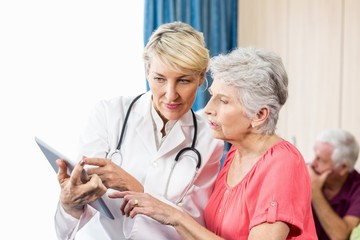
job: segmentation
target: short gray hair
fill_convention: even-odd
[[[320,133],[316,138],[316,142],[320,142],[330,144],[333,148],[332,156],[331,157],[333,161],[335,167],[337,167],[344,163],[348,163],[350,173],[353,169],[358,157],[359,151],[359,145],[354,136],[349,132],[342,129],[328,129],[330,130],[325,130]]]
[[[247,48],[238,48],[225,55],[219,55],[211,59],[209,68],[213,79],[219,80],[230,86],[237,88],[240,102],[243,106],[246,114],[249,118],[254,118],[259,111],[265,106],[268,106],[270,110],[269,116],[265,123],[258,127],[257,131],[262,134],[273,134],[275,131],[280,109],[286,102],[288,95],[288,77],[281,59],[276,53],[261,49],[249,47]]]

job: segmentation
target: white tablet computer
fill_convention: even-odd
[[[65,160],[68,164],[68,171],[70,174],[74,167],[72,164],[73,162],[69,161],[69,158],[66,157],[47,144],[43,141],[37,137],[34,138],[36,142],[56,173],[58,172],[58,167],[56,163],[56,159],[61,159]],[[112,219],[114,219],[114,217],[110,210],[102,198],[99,198],[99,199],[89,204],[103,214]]]

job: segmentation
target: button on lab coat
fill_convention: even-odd
[[[133,106],[130,114],[121,148],[121,152],[123,159],[121,167],[141,182],[144,187],[144,191],[165,202],[184,210],[200,223],[204,225],[203,212],[210,195],[219,170],[220,161],[223,151],[223,142],[213,138],[210,130],[205,119],[197,114],[198,133],[195,148],[200,152],[202,163],[198,173],[196,174],[194,183],[186,194],[180,207],[175,204],[192,180],[195,172],[196,162],[196,155],[189,151],[185,152],[176,165],[171,178],[169,179],[170,170],[176,155],[182,148],[191,146],[194,130],[194,126],[191,111],[187,112],[182,118],[177,121],[158,150],[156,145],[153,122],[151,118],[151,92],[146,92]],[[173,227],[161,224],[143,215],[138,215],[133,219],[123,216],[119,210],[123,199],[110,199],[105,194],[103,198],[114,215],[116,220],[110,219],[88,205],[79,221],[65,213],[59,204],[55,216],[55,225],[58,239],[72,239],[76,234],[76,239],[98,239],[158,239],[181,239]],[[80,138],[80,156],[97,157],[105,158],[108,153],[116,149],[127,109],[134,97],[119,97],[113,99],[101,101],[95,108],[91,115],[83,133]],[[169,180],[169,187],[165,197],[166,184]]]

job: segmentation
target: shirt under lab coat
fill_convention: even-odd
[[[184,210],[200,223],[204,225],[203,211],[213,188],[214,182],[218,174],[220,161],[223,151],[223,142],[213,138],[207,123],[200,115],[196,114],[198,129],[195,147],[200,153],[202,163],[194,183],[185,196],[180,207],[175,204],[186,188],[192,181],[196,165],[196,158],[194,153],[187,151],[175,166],[172,176],[168,181],[170,170],[176,155],[180,150],[191,145],[193,139],[194,127],[191,111],[189,111],[176,122],[158,149],[151,112],[151,92],[147,92],[132,107],[121,148],[121,152],[123,159],[121,167],[143,184],[144,191],[165,202]],[[77,240],[84,239],[88,240],[93,239],[101,240],[110,239],[155,239],[159,240],[180,239],[175,229],[171,226],[161,224],[143,215],[138,215],[133,219],[123,216],[119,210],[123,199],[110,199],[105,194],[103,198],[114,215],[115,221],[109,218],[87,205],[84,212],[79,220],[67,214],[59,204],[55,216],[55,228],[59,239],[72,239],[76,236]],[[134,97],[119,97],[113,99],[101,101],[94,109],[80,139],[80,156],[97,157],[105,158],[108,153],[116,149],[127,109]],[[169,185],[166,198],[165,193],[167,181]]]

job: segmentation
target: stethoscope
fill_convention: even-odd
[[[180,150],[175,157],[174,161],[171,168],[167,181],[165,189],[165,193],[164,195],[166,199],[167,197],[169,184],[174,170],[177,163],[180,158],[185,152],[190,151],[194,152],[196,156],[196,166],[195,171],[190,184],[186,188],[181,195],[179,199],[175,202],[177,205],[181,205],[183,199],[193,184],[198,171],[201,165],[201,155],[199,151],[195,147],[195,143],[197,139],[197,122],[195,114],[191,108],[192,118],[193,116],[194,131],[192,143],[190,147],[186,147]],[[111,151],[107,156],[107,158],[110,158],[113,162],[118,163],[121,167],[122,161],[122,156],[120,150],[123,138],[124,138],[125,131],[128,119],[132,108],[134,104],[144,93],[142,93],[133,99],[133,100],[130,104],[125,117],[120,136],[118,144],[116,150],[111,153]]]

